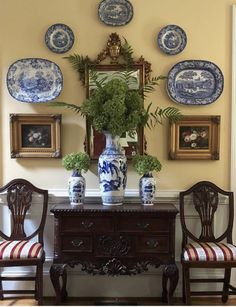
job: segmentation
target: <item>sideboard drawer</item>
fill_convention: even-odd
[[[118,227],[119,232],[120,231],[131,232],[163,232],[161,231],[167,232],[169,228],[168,225],[168,220],[159,218],[126,218],[121,220],[120,221]]]
[[[62,251],[65,252],[92,252],[92,238],[89,236],[63,236],[62,241]]]
[[[103,217],[63,217],[62,222],[62,231],[65,232],[110,232],[114,230],[112,219]]]
[[[143,253],[156,253],[160,252],[164,253],[169,251],[169,238],[168,236],[164,236],[156,235],[158,236],[153,235],[153,236],[148,235],[146,236],[139,236],[137,239],[137,244],[136,242],[137,250],[138,252]]]

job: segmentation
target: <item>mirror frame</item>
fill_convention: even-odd
[[[145,60],[142,56],[137,60],[133,60],[130,53],[128,57],[125,55],[125,51],[118,34],[112,33],[109,37],[107,43],[106,48],[101,51],[98,55],[95,61],[91,61],[87,56],[86,59],[86,63],[84,69],[84,71],[80,72],[80,78],[86,88],[86,97],[89,98],[90,91],[89,74],[90,69],[94,70],[98,72],[121,71],[127,69],[136,71],[137,69],[139,72],[139,88],[143,88],[144,85],[150,80],[151,64]],[[105,146],[105,136],[97,132],[92,128],[87,119],[86,120],[86,136],[85,140],[84,145],[85,152],[87,152],[92,160],[97,160]],[[146,143],[144,135],[144,128],[142,127],[137,130],[137,141],[131,142],[125,138],[125,142],[128,146],[124,147],[127,159],[131,159],[133,155],[137,153],[142,154],[146,151]],[[104,60],[108,58],[110,58],[110,64],[99,64]],[[127,42],[125,39],[125,43],[127,47]],[[120,60],[123,58],[123,61]]]

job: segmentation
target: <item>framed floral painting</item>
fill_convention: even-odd
[[[61,115],[59,114],[10,114],[10,125],[11,147],[11,158],[24,158],[31,157],[38,158],[60,158],[61,156],[60,136],[61,124]]]
[[[220,127],[220,116],[182,116],[181,120],[174,123],[170,123],[169,152],[169,159],[172,160],[197,159],[202,159],[219,160],[219,149]]]

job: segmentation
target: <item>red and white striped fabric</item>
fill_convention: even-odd
[[[200,243],[192,242],[185,246],[185,247],[183,255],[184,261],[189,261],[191,262],[196,261],[231,261],[236,260],[236,246],[226,243],[216,243],[208,242]]]
[[[41,258],[43,252],[43,248],[41,244],[36,242],[24,241],[1,241],[0,244],[0,260],[21,259]]]

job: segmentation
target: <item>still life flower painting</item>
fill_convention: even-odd
[[[189,126],[182,126],[180,127],[179,140],[179,147],[184,149],[188,148],[189,149],[205,149],[209,148],[209,126],[204,126],[196,127],[198,126],[193,127]]]

